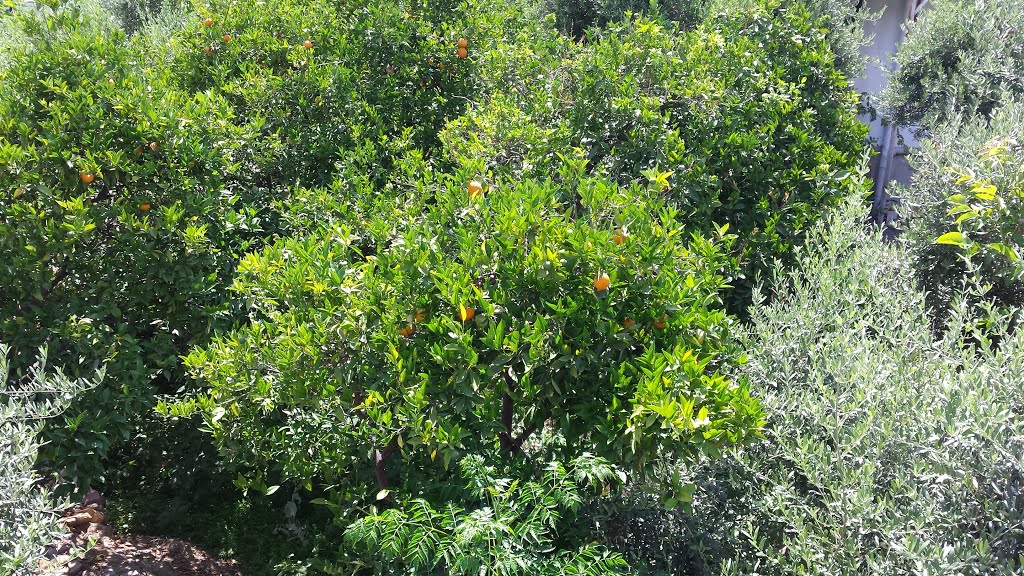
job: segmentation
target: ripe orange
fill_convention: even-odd
[[[482,185],[479,181],[473,180],[468,185],[468,191],[471,198],[475,198],[480,195],[481,195],[483,190]]]
[[[80,178],[83,183],[88,184],[92,183],[95,177],[94,174],[87,172],[80,172]]]
[[[421,322],[427,318],[427,316],[426,312],[422,309],[417,309],[414,316],[414,320],[417,322]]]
[[[149,144],[149,148],[153,151],[157,151],[158,147],[158,143],[155,141],[154,141]]]
[[[663,314],[660,318],[654,321],[653,326],[657,329],[665,329],[667,326],[667,314]]]
[[[461,59],[465,58],[468,56],[468,52],[466,48],[462,47],[459,47],[457,51],[457,56]]]
[[[610,278],[606,273],[602,273],[594,278],[593,285],[594,289],[599,292],[606,290],[610,287]]]
[[[472,319],[475,315],[475,309],[471,307],[467,307],[460,304],[459,313],[459,317],[462,322],[466,322]]]
[[[414,327],[411,325],[407,325],[399,329],[399,334],[403,337],[409,338],[415,331]]]
[[[442,61],[442,63],[440,63],[438,67],[439,67],[440,70],[444,70],[445,69],[445,65]]]
[[[465,49],[468,47],[468,40],[465,38],[460,38],[458,41],[458,48]]]
[[[205,55],[208,56],[213,56],[214,52],[214,50],[211,46],[207,46],[204,50]]]
[[[203,25],[206,27],[212,27],[213,25],[213,21],[211,18],[207,18],[203,21]]]
[[[308,39],[304,41],[303,46],[306,49],[310,49],[314,46],[313,45],[312,41]]]
[[[224,34],[223,37],[223,41],[226,43],[230,42],[232,38],[230,34]]]
[[[635,325],[635,321],[631,318],[630,317],[626,317],[623,321],[623,326],[628,329],[629,328],[633,327]]]
[[[140,204],[139,209],[140,211],[145,212],[149,211],[151,207],[150,203],[147,202],[145,203]]]
[[[135,149],[135,153],[136,155],[140,155],[144,152],[144,148],[141,146],[140,146]]]
[[[625,243],[627,237],[621,228],[616,230],[616,234],[613,238],[613,242],[618,245]]]

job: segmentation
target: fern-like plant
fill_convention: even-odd
[[[396,507],[366,516],[350,525],[345,534],[346,540],[357,549],[376,553],[376,557],[392,567],[402,566],[407,573],[475,576],[482,574],[501,576],[526,575],[580,575],[595,576],[627,573],[628,568],[622,557],[591,543],[570,549],[556,545],[559,526],[576,512],[595,492],[620,482],[623,474],[602,458],[584,454],[565,465],[557,462],[549,463],[538,481],[521,481],[506,477],[494,466],[487,464],[482,456],[469,456],[460,461],[461,472],[467,483],[465,500],[436,507],[426,500],[418,498],[402,502]]]

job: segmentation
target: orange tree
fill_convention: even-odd
[[[179,88],[188,91],[212,91],[229,101],[236,122],[246,137],[235,157],[241,168],[225,186],[243,199],[252,216],[248,225],[259,234],[287,233],[279,214],[299,200],[298,187],[325,187],[340,179],[367,178],[380,185],[386,182],[395,159],[414,149],[430,157],[439,143],[438,134],[447,122],[461,114],[480,93],[477,55],[528,22],[517,3],[448,0],[404,3],[361,0],[258,3],[220,0],[190,3],[194,17],[173,35],[170,42],[171,59],[162,49],[151,56],[155,66],[166,66]],[[466,57],[460,57],[460,40],[465,40]]]
[[[48,343],[51,356],[70,370],[90,371],[95,364],[107,364],[107,380],[66,413],[64,425],[51,427],[46,452],[85,485],[101,474],[100,461],[115,440],[128,437],[135,416],[152,405],[155,389],[174,390],[184,377],[178,357],[194,343],[202,342],[224,309],[223,284],[231,249],[225,227],[232,218],[220,189],[222,175],[230,172],[229,154],[234,140],[225,101],[209,94],[186,95],[171,89],[160,75],[145,75],[121,33],[90,24],[75,7],[57,5],[49,17],[19,16],[28,44],[12,53],[10,67],[0,71],[0,338],[12,346],[12,375],[27,367],[37,346]]]
[[[624,187],[582,174],[585,163],[567,158],[560,186],[548,181],[483,181],[480,192],[470,193],[471,174],[432,175],[421,166],[409,170],[423,175],[387,214],[354,228],[339,223],[306,237],[280,241],[243,259],[233,290],[251,309],[249,323],[192,352],[185,362],[209,391],[194,401],[164,408],[172,414],[199,408],[227,460],[239,470],[238,485],[266,489],[286,480],[327,492],[326,500],[344,525],[376,498],[438,497],[457,462],[470,453],[522,463],[547,458],[568,460],[588,452],[630,469],[644,470],[656,458],[675,455],[687,460],[748,439],[760,424],[761,411],[742,383],[722,376],[718,369],[737,357],[730,335],[732,323],[720,308],[719,295],[733,262],[723,252],[734,239],[722,231],[710,239],[686,232],[683,216],[658,199],[654,187]],[[662,494],[670,505],[687,501],[692,488],[681,484]]]
[[[856,119],[858,98],[836,64],[825,32],[799,3],[756,0],[710,18],[694,31],[682,32],[661,22],[642,18],[592,31],[586,43],[573,43],[546,26],[524,31],[517,44],[531,48],[487,52],[480,68],[492,96],[449,124],[442,135],[448,157],[455,163],[485,162],[486,169],[511,177],[545,176],[560,162],[558,154],[569,148],[582,148],[589,162],[588,170],[623,183],[646,180],[656,170],[667,200],[691,217],[689,229],[710,233],[712,224],[728,223],[738,239],[734,248],[741,261],[740,276],[728,300],[738,312],[746,304],[754,275],[767,273],[776,258],[788,263],[805,230],[825,209],[864,187],[860,173],[867,129]]]

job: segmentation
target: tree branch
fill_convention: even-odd
[[[392,440],[383,450],[377,449],[374,455],[374,466],[376,479],[378,488],[382,490],[387,488],[388,484],[386,472],[386,464],[389,459],[399,448],[396,440]]]

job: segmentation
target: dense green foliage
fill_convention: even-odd
[[[667,20],[678,24],[684,29],[690,30],[698,26],[706,16],[710,0],[667,0],[650,2],[650,0],[544,0],[538,4],[541,14],[551,14],[555,16],[556,26],[561,32],[573,38],[584,39],[587,30],[593,27],[602,27],[625,18],[629,15],[645,14],[649,16],[661,17]]]
[[[34,466],[40,445],[38,434],[45,421],[60,416],[75,395],[98,384],[104,377],[102,369],[89,379],[70,379],[61,370],[48,367],[46,349],[40,352],[31,368],[22,373],[12,373],[8,361],[9,347],[0,343],[0,461],[3,465],[0,469],[0,576],[18,576],[36,574],[37,562],[42,556],[43,548],[59,534],[59,527],[55,521],[61,506],[46,489],[37,484],[38,478]]]
[[[656,199],[658,189],[620,188],[600,179],[577,177],[575,190],[529,181],[516,185],[499,182],[475,197],[451,177],[419,183],[382,228],[369,230],[376,252],[368,259],[359,248],[358,236],[341,226],[312,238],[283,241],[242,261],[235,288],[252,309],[250,324],[189,356],[187,363],[211,391],[197,402],[223,451],[244,474],[239,483],[266,489],[269,481],[324,482],[338,517],[347,518],[382,490],[392,490],[401,498],[444,483],[450,465],[466,454],[520,454],[534,434],[550,426],[558,438],[529,448],[531,459],[547,454],[570,459],[587,449],[616,463],[642,469],[647,459],[713,453],[747,438],[758,425],[761,411],[740,383],[723,379],[714,370],[733,355],[725,313],[712,310],[724,282],[722,270],[729,262],[717,243],[687,234],[679,217]],[[664,498],[679,502],[687,487],[676,486]],[[580,171],[582,162],[564,169]]]
[[[741,278],[729,299],[738,305],[745,303],[752,282],[743,279],[768,271],[774,259],[787,260],[809,222],[864,182],[856,173],[867,129],[854,118],[857,100],[829,51],[823,30],[814,27],[808,14],[797,6],[784,11],[771,1],[721,16],[692,33],[677,33],[653,21],[637,20],[610,26],[585,44],[576,44],[540,29],[517,41],[532,48],[489,53],[480,68],[487,84],[521,87],[499,91],[449,125],[442,137],[456,161],[514,178],[543,177],[555,171],[561,155],[578,148],[589,162],[587,169],[624,183],[657,177],[672,203],[689,215],[691,229],[708,233],[717,225],[728,224],[738,236],[737,252],[742,263]]]
[[[52,354],[73,374],[105,362],[110,379],[71,409],[70,427],[54,431],[49,449],[60,452],[63,464],[86,485],[101,472],[97,459],[106,455],[111,442],[129,436],[133,415],[151,406],[155,386],[170,392],[182,385],[178,356],[209,333],[225,306],[220,285],[227,281],[233,252],[230,237],[232,199],[221,192],[222,178],[233,169],[229,158],[234,137],[224,100],[208,94],[189,95],[174,91],[160,74],[138,75],[139,60],[117,30],[84,24],[82,14],[71,6],[57,10],[46,22],[30,18],[22,20],[34,48],[14,52],[10,68],[0,73],[0,280],[0,334],[14,349],[14,366],[25,367],[34,348],[49,341]]]
[[[43,467],[84,485],[99,482],[124,499],[111,508],[119,526],[191,534],[222,551],[250,557],[254,573],[460,574],[819,573],[1008,572],[1018,551],[1017,508],[1000,506],[1016,488],[1018,360],[1009,318],[955,309],[942,339],[935,340],[900,249],[881,247],[856,227],[866,129],[856,122],[857,97],[848,86],[860,17],[852,5],[814,1],[726,0],[687,3],[379,2],[372,0],[184,3],[131,1],[106,14],[55,0],[37,12],[21,8],[3,22],[21,38],[0,64],[0,338],[11,343],[15,372],[29,370],[42,343],[76,376],[106,364],[108,377],[47,430]],[[964,143],[963,183],[1013,191],[1017,143],[1004,138],[997,165]],[[965,235],[985,244],[1016,230],[1012,202],[991,207]],[[758,276],[773,270],[774,301],[747,308]],[[731,311],[754,318],[748,335]],[[840,216],[815,224],[839,205]]]
[[[981,119],[958,121],[937,130],[911,157],[916,170],[912,186],[897,191],[902,200],[902,211],[907,223],[906,239],[915,256],[913,264],[919,280],[928,291],[928,301],[940,323],[949,304],[962,287],[965,274],[969,267],[993,288],[989,295],[1006,305],[1024,306],[1024,288],[1018,276],[1021,236],[1020,185],[1022,108],[1021,104],[1011,103],[996,111],[988,122]],[[972,245],[971,258],[964,260],[965,252],[957,245]]]
[[[1024,2],[1013,0],[993,2],[978,0],[933,0],[917,22],[910,24],[907,39],[898,49],[895,68],[886,93],[887,113],[898,125],[918,126],[926,130],[939,128],[964,116],[988,119],[1007,99],[1024,95],[1024,35],[1019,32],[1019,24],[1024,18]]]
[[[619,481],[613,467],[586,454],[573,460],[568,468],[554,462],[546,467],[539,481],[522,482],[499,476],[499,471],[478,457],[467,457],[459,464],[468,484],[466,491],[476,504],[471,511],[452,504],[436,510],[428,500],[418,499],[354,522],[346,532],[346,539],[355,547],[383,557],[384,563],[377,568],[390,572],[400,566],[414,573],[430,574],[442,570],[445,574],[472,576],[483,573],[501,575],[567,575],[594,576],[629,573],[621,557],[592,544],[568,550],[556,544],[555,538],[566,539],[563,512],[576,513],[587,498],[586,489],[605,489]]]
[[[1007,127],[1011,132],[988,141],[983,149],[978,152],[976,166],[949,169],[957,178],[954,184],[960,188],[948,198],[950,219],[955,218],[955,230],[945,233],[937,239],[937,243],[955,245],[963,248],[968,257],[980,257],[984,265],[994,267],[998,276],[1008,282],[1019,280],[1024,272],[1024,264],[1021,259],[1024,240],[1024,152],[1020,144],[1024,107],[1014,104],[999,112],[993,121],[993,125]]]

